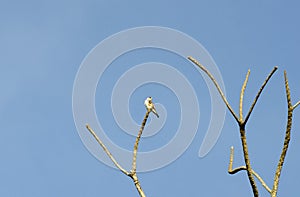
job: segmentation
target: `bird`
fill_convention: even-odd
[[[159,116],[156,110],[153,102],[152,101],[152,97],[147,97],[144,103],[144,104],[147,109],[148,110],[149,110],[154,113],[157,117],[158,119],[159,117]]]

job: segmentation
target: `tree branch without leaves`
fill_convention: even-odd
[[[207,74],[208,76],[212,81],[216,87],[224,102],[231,113],[232,114],[236,121],[240,121],[239,120],[237,116],[228,102],[225,96],[217,82],[211,73],[202,65],[195,59],[194,58],[189,56],[188,59],[191,61]]]
[[[279,67],[275,66],[266,79],[262,85],[253,102],[247,115],[244,122],[246,123],[244,124],[246,124],[253,110],[255,105],[258,100],[258,99],[262,92],[264,88],[272,76],[276,71],[278,68]]]
[[[284,71],[285,87],[286,90],[287,104],[288,111],[287,116],[286,133],[284,143],[279,161],[277,167],[275,174],[273,186],[271,194],[272,197],[276,197],[278,189],[279,181],[283,165],[287,152],[289,145],[291,135],[292,121],[293,113],[294,109],[298,106],[300,101],[299,101],[293,106],[292,104],[290,92],[287,75],[286,71]]]
[[[232,169],[234,157],[234,148],[232,145],[230,152],[230,160],[228,169],[228,173],[230,174],[234,174],[238,172],[243,170],[247,170],[246,166],[241,166],[234,169]],[[271,193],[271,190],[264,181],[259,175],[260,174],[256,173],[252,168],[252,171],[251,171],[254,176],[259,180],[264,188],[270,193]]]
[[[240,134],[243,150],[244,158],[246,166],[246,169],[248,177],[254,196],[257,197],[258,195],[258,191],[253,175],[249,157],[248,148],[247,144],[245,127],[247,122],[262,91],[269,80],[273,74],[277,69],[277,67],[274,68],[265,81],[259,91],[246,117],[245,122],[243,119],[243,101],[245,89],[247,84],[250,73],[250,70],[248,70],[245,81],[244,82],[241,90],[240,97],[239,114],[239,118],[238,118],[230,105],[227,100],[214,77],[213,76],[207,69],[196,60],[192,57],[187,58],[191,61],[207,74],[209,77],[213,82],[220,94],[224,102],[231,113],[237,122],[239,126]]]
[[[256,197],[258,196],[258,190],[254,178],[255,177],[259,180],[263,187],[270,193],[272,197],[276,197],[277,194],[279,181],[283,165],[288,148],[290,140],[292,121],[293,110],[300,105],[300,100],[294,105],[292,105],[289,86],[286,72],[284,72],[285,83],[287,100],[288,112],[287,124],[286,128],[286,132],[283,149],[279,160],[275,174],[272,191],[260,176],[251,167],[246,137],[246,132],[245,128],[246,124],[249,119],[252,112],[264,88],[270,79],[277,69],[275,66],[262,85],[255,98],[247,114],[245,119],[243,119],[243,105],[244,95],[247,84],[250,74],[250,70],[248,70],[246,77],[242,86],[240,94],[239,111],[239,118],[235,113],[226,98],[217,82],[211,73],[202,65],[198,61],[191,57],[187,57],[191,61],[207,74],[212,81],[216,87],[222,99],[236,121],[239,126],[240,134],[243,150],[244,159],[246,166],[241,166],[237,168],[232,169],[233,163],[234,153],[234,149],[235,148],[231,147],[230,155],[230,159],[228,169],[228,174],[234,174],[240,171],[247,171],[248,178],[253,191],[253,195]],[[90,126],[87,123],[86,127],[114,164],[121,172],[130,177],[133,181],[138,192],[141,197],[145,197],[144,193],[139,182],[136,172],[136,163],[138,147],[141,136],[150,113],[152,109],[147,109],[146,113],[139,131],[135,142],[133,151],[132,168],[130,171],[126,171],[116,160],[111,153],[106,147]]]
[[[220,88],[217,82],[211,73],[202,65],[198,61],[191,57],[187,57],[191,61],[207,74],[213,82],[220,94],[224,102],[231,113],[235,119],[238,123],[239,127],[243,150],[244,158],[246,166],[242,166],[234,169],[232,169],[233,157],[233,147],[231,148],[230,161],[228,171],[230,174],[234,174],[242,170],[246,170],[247,172],[248,178],[251,185],[254,196],[257,197],[258,193],[257,187],[254,179],[254,175],[258,179],[266,190],[270,193],[272,197],[275,197],[277,193],[279,180],[282,168],[287,151],[290,139],[290,134],[292,123],[292,118],[293,110],[300,104],[300,100],[293,106],[291,102],[290,93],[286,72],[284,73],[285,79],[286,93],[287,97],[288,107],[288,114],[285,140],[284,141],[284,146],[279,160],[274,179],[273,189],[271,190],[259,175],[251,168],[246,138],[246,134],[245,127],[256,104],[264,88],[270,79],[277,69],[275,66],[262,85],[255,98],[247,114],[245,119],[243,119],[243,102],[244,94],[250,73],[250,70],[248,70],[245,80],[242,86],[240,94],[239,113],[239,119],[237,117]]]
[[[110,159],[118,169],[126,175],[130,177],[133,181],[138,192],[141,197],[146,197],[145,193],[144,192],[141,187],[140,183],[137,176],[136,169],[136,162],[138,146],[141,136],[148,118],[151,111],[152,110],[147,110],[145,115],[141,126],[137,136],[136,139],[134,146],[133,155],[132,168],[130,172],[126,171],[116,160],[111,153],[103,143],[90,126],[87,123],[86,127],[88,130],[96,140],[98,143],[103,149]]]

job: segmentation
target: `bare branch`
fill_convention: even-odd
[[[281,172],[285,158],[288,148],[290,140],[292,123],[292,119],[293,111],[294,107],[292,105],[290,91],[286,71],[284,71],[284,75],[286,92],[287,102],[288,112],[286,129],[286,133],[285,137],[284,144],[280,158],[278,163],[277,168],[275,173],[274,182],[271,195],[272,197],[276,197],[278,189],[279,181],[281,173]]]
[[[286,134],[282,151],[275,174],[273,187],[272,190],[269,188],[263,180],[251,167],[248,150],[245,127],[254,108],[263,90],[271,78],[278,68],[279,67],[274,67],[263,83],[258,92],[246,116],[245,120],[243,120],[243,103],[244,95],[250,73],[250,70],[248,70],[245,80],[241,89],[240,95],[239,112],[239,119],[228,102],[220,87],[215,79],[211,73],[202,65],[196,60],[192,56],[187,58],[191,61],[207,74],[212,81],[216,87],[224,102],[231,113],[235,119],[239,124],[241,138],[244,157],[244,159],[246,166],[242,166],[234,169],[232,169],[233,157],[233,146],[231,149],[230,160],[228,170],[229,174],[234,174],[242,170],[246,170],[253,192],[254,196],[258,197],[258,190],[254,178],[254,176],[260,181],[263,186],[271,195],[273,197],[277,195],[278,186],[281,172],[284,161],[287,151],[290,139],[290,135],[292,123],[293,110],[300,105],[300,100],[293,106],[291,100],[290,92],[286,72],[284,72],[286,91],[288,107],[288,114],[286,130]]]
[[[279,67],[275,66],[266,79],[261,87],[254,100],[247,115],[245,119],[244,124],[246,124],[254,108],[256,103],[264,88],[272,76],[278,68]]]
[[[294,110],[300,103],[300,101],[298,101],[293,107]]]
[[[217,82],[211,73],[202,65],[195,59],[193,57],[189,56],[188,59],[191,61],[207,74],[208,76],[212,81],[216,87],[224,102],[231,113],[237,122],[239,122],[239,120],[237,116],[228,102],[225,96]]]
[[[252,169],[250,164],[250,160],[249,156],[247,143],[245,131],[245,128],[242,127],[246,125],[240,125],[240,133],[242,144],[243,149],[244,159],[246,166],[247,173],[249,181],[251,185],[254,196],[257,197],[259,196],[258,191],[254,178],[252,174]]]
[[[139,142],[143,131],[148,118],[150,113],[152,109],[150,107],[149,110],[148,108],[144,117],[143,121],[135,141],[133,153],[132,168],[130,175],[129,175],[132,179],[138,192],[141,197],[146,197],[145,194],[142,189],[136,173],[136,162],[138,147]]]
[[[246,77],[241,90],[240,97],[239,113],[239,119],[241,123],[243,120],[243,102],[244,94],[247,84],[250,73],[250,68],[247,73]]]
[[[93,130],[87,123],[86,126],[86,127],[90,133],[91,133],[98,143],[103,149],[108,156],[117,168],[126,175],[129,176],[130,173],[128,172],[123,168],[118,163],[110,152],[99,138]]]
[[[134,173],[136,172],[136,161],[138,146],[141,136],[145,126],[147,120],[151,111],[151,108],[149,111],[149,109],[147,110],[145,115],[141,126],[137,136],[136,139],[134,146],[133,155],[132,168],[131,172]]]
[[[132,169],[130,172],[128,172],[120,166],[113,156],[103,143],[96,134],[91,127],[87,124],[86,127],[106,153],[117,168],[132,179],[138,192],[140,196],[141,197],[146,197],[146,196],[142,189],[136,173],[136,161],[138,146],[141,136],[145,126],[147,120],[151,111],[151,109],[149,110],[147,110],[141,126],[136,139],[134,146],[133,154]]]
[[[235,147],[231,146],[230,151],[230,159],[228,169],[228,173],[231,174],[232,170],[234,155],[234,148]]]
[[[237,117],[227,100],[217,82],[211,73],[202,65],[196,60],[192,57],[188,57],[188,59],[198,66],[201,69],[207,74],[212,81],[216,87],[222,98],[227,107],[238,123],[240,128],[240,133],[242,144],[247,173],[253,192],[254,196],[258,197],[258,190],[253,176],[249,157],[247,144],[245,130],[246,121],[244,122]],[[246,77],[246,78],[241,91],[241,96],[240,100],[243,100],[244,88],[245,90],[246,85],[249,75],[249,70]],[[269,79],[271,77],[269,76],[263,85],[254,103],[250,112],[252,111],[255,104],[263,88]],[[240,106],[242,103],[242,101],[240,101]],[[276,70],[277,68],[278,67],[273,68]],[[248,113],[249,117],[250,113]],[[239,109],[242,110],[242,108]]]
[[[146,197],[146,196],[142,189],[140,184],[136,173],[131,174],[130,176],[132,179],[138,192],[140,196],[141,197]]]
[[[240,171],[245,170],[245,171],[247,170],[246,166],[242,166],[232,169],[234,153],[234,149],[232,145],[230,152],[230,160],[228,169],[228,173],[230,174],[234,174]],[[270,193],[271,193],[271,190],[264,181],[259,175],[260,174],[256,173],[252,168],[252,171],[251,171],[254,176],[259,180],[264,188]]]

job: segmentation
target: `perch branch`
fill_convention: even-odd
[[[151,111],[152,110],[148,109],[145,115],[141,126],[135,141],[133,153],[132,168],[130,175],[129,175],[132,179],[135,185],[135,186],[141,197],[145,197],[145,195],[142,189],[136,173],[136,161],[138,146],[141,136],[148,118]]]
[[[278,189],[279,181],[286,154],[287,152],[290,140],[292,123],[292,119],[294,107],[296,106],[296,108],[298,104],[294,105],[294,106],[292,105],[290,91],[286,71],[284,71],[285,86],[286,90],[287,104],[288,109],[287,118],[286,133],[281,155],[279,160],[275,174],[273,186],[271,194],[272,197],[276,197]]]
[[[133,155],[132,165],[132,169],[131,172],[134,173],[136,172],[136,161],[137,155],[138,145],[143,131],[147,120],[151,111],[152,110],[147,110],[146,114],[145,115],[141,126],[137,136],[136,139],[134,146]]]
[[[230,160],[228,169],[228,173],[230,174],[234,174],[240,171],[245,170],[245,171],[247,170],[246,166],[242,166],[232,169],[233,163],[234,153],[234,149],[232,145],[230,152]],[[257,173],[252,169],[251,173],[259,180],[264,188],[270,193],[271,193],[271,190],[264,181],[259,175],[258,173]]]

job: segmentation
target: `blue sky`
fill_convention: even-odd
[[[247,135],[252,166],[266,181],[271,186],[283,142],[287,109],[284,88],[283,71],[287,70],[290,83],[293,104],[300,100],[299,75],[299,51],[300,37],[299,10],[300,4],[295,1],[255,1],[249,2],[227,1],[187,1],[183,2],[165,1],[132,1],[128,3],[120,1],[10,1],[2,0],[0,8],[0,88],[1,92],[0,101],[0,156],[0,196],[138,196],[131,180],[118,171],[103,164],[93,157],[85,147],[79,136],[74,123],[72,108],[72,98],[73,84],[80,65],[87,54],[100,42],[111,35],[126,29],[141,26],[161,26],[176,29],[194,38],[206,48],[216,63],[220,71],[225,85],[227,97],[234,109],[238,111],[239,92],[247,70],[252,69],[245,97],[246,112],[261,84],[275,65],[280,67],[264,91],[247,125]],[[224,127],[217,143],[205,158],[198,158],[198,152],[209,122],[210,112],[210,100],[208,91],[204,81],[187,60],[179,59],[191,67],[184,69],[175,63],[177,58],[167,53],[151,49],[130,54],[124,60],[129,69],[131,63],[139,63],[144,61],[168,61],[187,75],[197,92],[201,113],[199,129],[192,143],[181,157],[166,167],[153,171],[139,174],[141,184],[147,196],[252,196],[251,190],[245,171],[232,176],[227,173],[230,146],[235,146],[235,157],[234,166],[244,165],[241,150],[238,128],[231,115],[227,112]],[[172,138],[178,125],[178,106],[170,106],[167,100],[172,99],[176,105],[174,94],[160,86],[145,86],[145,90],[137,89],[129,105],[130,111],[134,120],[141,122],[144,113],[143,100],[149,92],[171,112],[162,131],[153,138],[141,139],[141,150],[147,151],[161,146]],[[133,147],[134,138],[125,134],[113,121],[109,105],[100,107],[102,101],[110,101],[108,87],[112,87],[115,75],[120,74],[112,65],[102,80],[97,90],[97,110],[97,114],[105,130],[112,130],[106,134],[116,143],[129,150]],[[283,170],[279,187],[279,196],[296,196],[298,189],[299,165],[299,109],[295,109],[292,138]],[[261,196],[269,196],[258,183]],[[122,59],[114,64],[121,63]]]

